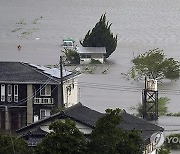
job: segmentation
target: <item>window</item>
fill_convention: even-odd
[[[12,85],[8,85],[7,88],[7,101],[10,102],[12,101]]]
[[[40,119],[43,119],[50,116],[50,110],[45,109],[41,109],[40,112]]]
[[[63,44],[63,46],[68,46],[73,47],[73,42],[71,41],[64,41]]]
[[[87,58],[91,58],[91,55],[87,55]]]
[[[86,56],[86,54],[82,54],[81,57],[82,58],[91,58],[91,55],[87,54]]]
[[[5,102],[5,85],[3,83],[1,86],[1,101],[4,102]]]
[[[81,58],[86,58],[86,55],[81,55]]]
[[[51,96],[51,85],[47,85],[41,89],[40,94],[42,96]]]
[[[18,102],[18,85],[14,85],[14,102]]]

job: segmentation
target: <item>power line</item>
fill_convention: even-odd
[[[106,90],[114,90],[118,91],[131,92],[138,92],[143,90],[143,88],[138,87],[122,86],[117,85],[105,84],[94,83],[84,82],[78,82],[77,85],[79,85],[81,87],[94,88]],[[176,95],[180,95],[180,90],[176,90],[164,89],[160,89],[158,92],[161,94],[169,94]]]

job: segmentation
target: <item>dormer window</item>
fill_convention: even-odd
[[[45,85],[47,86],[43,87],[42,88],[40,91],[40,95],[43,96],[51,96],[51,85]]]

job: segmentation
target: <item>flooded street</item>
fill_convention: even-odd
[[[80,102],[92,108],[101,112],[108,108],[121,108],[127,110],[127,112],[134,113],[130,108],[141,102],[141,92],[144,87],[144,81],[137,82],[130,80],[126,80],[121,73],[126,73],[132,65],[131,61],[133,57],[150,49],[158,48],[163,49],[167,57],[172,57],[180,61],[180,2],[176,0],[115,0],[111,1],[103,0],[54,0],[0,0],[0,61],[20,61],[43,65],[54,64],[58,64],[62,49],[61,47],[62,39],[69,37],[74,38],[79,47],[79,40],[83,39],[88,30],[92,29],[102,14],[106,12],[107,19],[112,25],[111,29],[113,33],[118,35],[118,45],[116,51],[109,57],[107,66],[102,68],[94,74],[82,74],[79,79],[80,93]],[[168,81],[158,85],[159,97],[167,97],[171,99],[168,105],[169,112],[180,112],[180,79],[174,82]],[[158,123],[167,129],[171,130],[180,129],[180,118],[168,117],[160,117]],[[108,67],[107,74],[102,74],[102,71]],[[19,50],[16,48],[19,44],[23,47]]]

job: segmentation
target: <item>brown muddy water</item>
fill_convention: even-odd
[[[158,48],[163,49],[167,57],[172,57],[180,61],[180,2],[176,0],[115,0],[111,1],[105,0],[55,0],[0,0],[0,61],[20,61],[43,65],[54,64],[58,63],[62,48],[60,46],[63,38],[71,37],[76,40],[78,46],[80,41],[89,29],[92,29],[102,14],[106,12],[108,20],[113,23],[111,29],[113,33],[118,35],[118,45],[116,51],[109,57],[107,65],[97,67],[93,74],[81,74],[79,81],[80,92],[79,99],[83,104],[101,112],[108,108],[122,108],[131,113],[135,112],[129,108],[141,102],[141,92],[144,87],[143,81],[139,82],[124,79],[121,73],[126,73],[132,65],[131,61],[133,57],[150,49]],[[180,112],[180,79],[174,82],[168,81],[158,85],[159,97],[167,96],[171,102],[168,104],[169,112]],[[168,129],[164,132],[176,132],[173,130],[180,130],[180,118],[176,117],[161,117],[157,123]],[[16,46],[20,44],[22,48],[19,51]],[[101,73],[108,68],[106,75]]]

